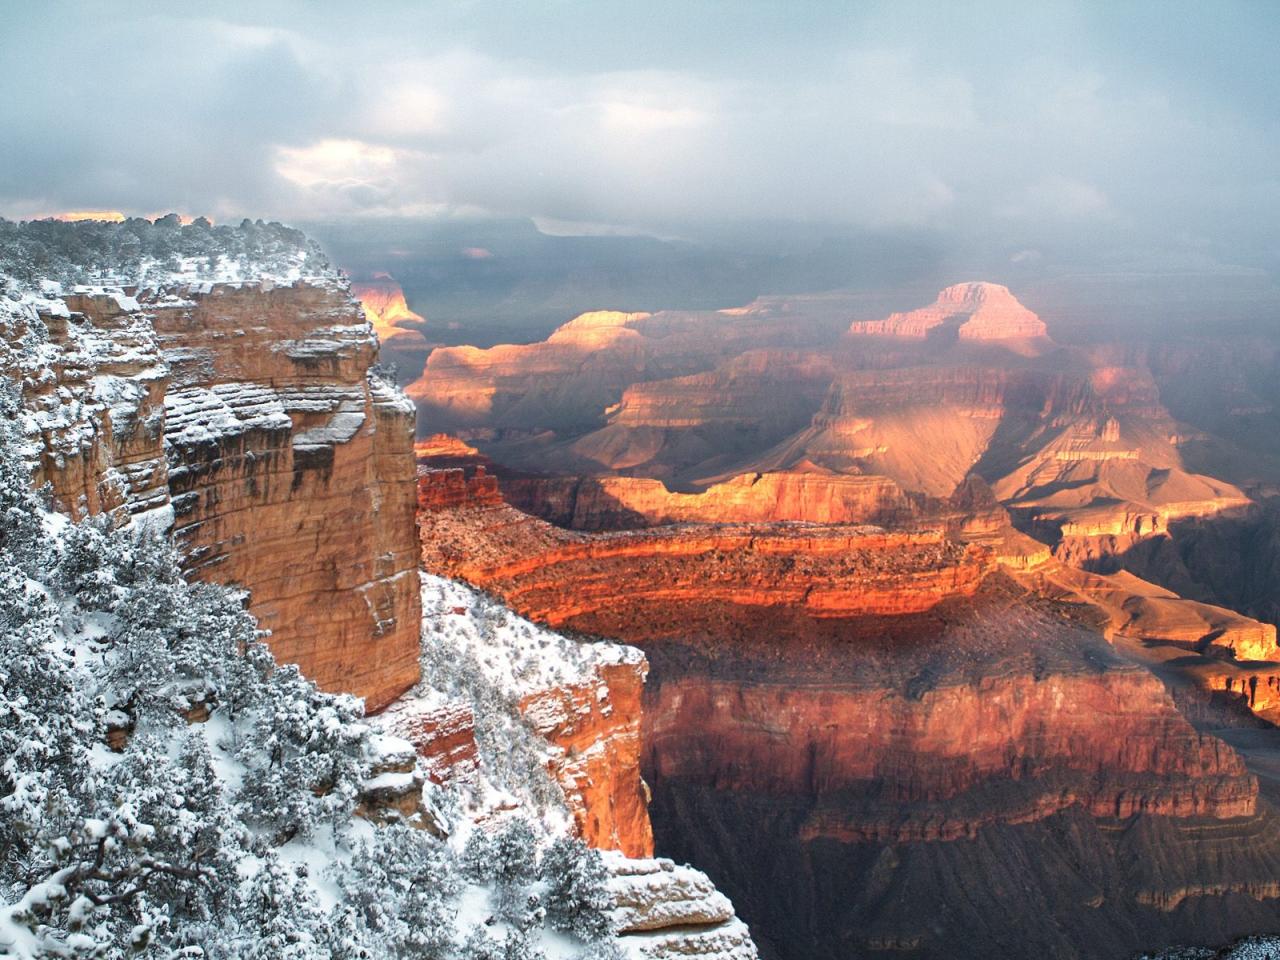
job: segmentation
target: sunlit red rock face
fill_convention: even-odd
[[[1101,636],[1073,623],[998,572],[987,550],[926,535],[821,525],[671,526],[597,535],[557,529],[502,504],[483,502],[423,514],[424,564],[483,586],[526,615],[589,633],[625,639],[644,648],[653,666],[645,696],[644,766],[658,850],[703,866],[733,898],[770,957],[873,957],[896,951],[919,957],[1123,956],[1131,949],[1201,936],[1201,925],[1226,935],[1280,921],[1276,819],[1235,752],[1190,727],[1156,676],[1116,655]]]
[[[434,350],[420,379],[407,389],[419,407],[419,434],[479,427],[518,433],[559,428],[581,429],[599,426],[603,409],[619,402],[626,387],[634,383],[700,373],[753,348],[807,348],[834,337],[844,323],[810,301],[798,297],[792,301],[759,301],[743,310],[642,313],[597,312],[585,314],[561,326],[546,342],[526,345],[503,345],[484,350],[464,346]]]
[[[1132,351],[1055,347],[1040,320],[1003,286],[976,282],[947,287],[930,307],[875,321],[847,322],[859,305],[850,298],[778,298],[733,311],[647,314],[595,313],[571,321],[541,344],[436,351],[412,391],[419,405],[420,431],[466,430],[483,452],[507,469],[566,476],[623,476],[662,480],[672,491],[699,492],[740,475],[812,471],[887,478],[906,492],[946,498],[970,474],[986,479],[1020,524],[1076,564],[1096,564],[1186,517],[1213,515],[1249,503],[1241,488],[1187,468],[1179,449],[1191,435],[1166,411],[1147,356]],[[1009,346],[1035,342],[1036,350],[1015,352]],[[1161,371],[1175,362],[1161,354]],[[944,328],[954,337],[928,335]]]
[[[415,557],[412,411],[394,391],[366,376],[378,347],[356,304],[341,286],[297,284],[291,287],[248,284],[219,286],[145,304],[170,370],[165,429],[176,534],[190,575],[252,590],[251,609],[272,633],[269,642],[280,661],[295,662],[324,688],[364,695],[370,709],[378,709],[417,680],[419,607]]]
[[[849,328],[850,333],[923,339],[932,336],[946,335],[963,340],[1002,341],[1047,338],[1047,328],[1038,316],[1018,302],[1006,287],[988,282],[969,282],[951,286],[940,292],[936,301],[929,306],[903,313],[893,313],[885,320],[855,321]]]
[[[390,274],[380,273],[367,280],[352,282],[351,293],[360,303],[379,340],[381,362],[395,366],[400,377],[412,380],[422,368],[433,345],[425,336],[426,320],[408,306],[401,285]]]
[[[564,789],[582,839],[595,848],[620,851],[633,858],[653,855],[653,835],[647,807],[647,790],[640,776],[642,696],[648,664],[622,662],[601,667],[594,683],[550,687],[524,697],[517,706],[531,727],[559,750],[550,771]]]
[[[886,477],[837,475],[821,470],[742,474],[698,493],[671,492],[659,479],[622,477],[506,478],[501,485],[508,501],[529,513],[564,527],[581,530],[615,529],[676,523],[757,522],[801,521],[823,523],[891,523],[911,518],[914,507],[898,486]]]
[[[423,569],[481,586],[527,617],[554,626],[611,636],[663,629],[664,624],[724,616],[723,609],[742,608],[745,617],[800,613],[819,619],[875,614],[912,613],[927,609],[945,597],[970,595],[997,563],[990,548],[947,539],[941,530],[897,531],[852,524],[690,523],[592,535],[559,529],[481,494],[464,504],[430,490],[434,487],[451,491],[455,482],[450,470],[422,470],[418,476]],[[626,584],[627,605],[615,602],[621,584]]]
[[[902,520],[901,498],[945,500],[975,476],[986,482],[1017,525],[1071,565],[1102,572],[1137,565],[1186,521],[1235,515],[1251,504],[1243,488],[1192,468],[1182,451],[1191,448],[1195,467],[1205,466],[1200,434],[1171,416],[1161,392],[1174,389],[1186,410],[1196,376],[1185,349],[1111,346],[1059,347],[1046,337],[1043,324],[1003,286],[968,282],[948,288],[928,307],[879,320],[846,322],[859,305],[840,297],[763,300],[744,310],[694,314],[589,314],[567,324],[544,344],[439,354],[418,384],[421,426],[437,421],[465,428],[507,486],[508,500],[558,524],[587,530],[687,521],[779,520],[894,523]],[[1136,571],[1177,590],[1161,561]],[[448,412],[482,395],[461,420]],[[1218,591],[1196,598],[1221,603],[1228,597]]]

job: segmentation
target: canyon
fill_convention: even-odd
[[[703,873],[654,859],[647,790],[640,775],[642,693],[649,665],[638,649],[612,644],[579,644],[548,633],[534,649],[488,650],[494,613],[460,584],[424,581],[420,569],[412,405],[376,369],[379,339],[348,285],[338,277],[322,276],[84,288],[0,301],[0,373],[16,386],[33,481],[48,488],[52,505],[75,518],[89,517],[174,539],[186,577],[240,588],[275,656],[331,691],[360,695],[388,753],[374,763],[356,804],[356,815],[377,822],[410,822],[445,839],[451,828],[426,781],[470,799],[462,814],[496,830],[513,817],[548,817],[546,829],[574,834],[617,856],[607,861],[620,948],[629,956],[656,958],[687,955],[746,960],[757,955],[747,927]],[[422,669],[429,633],[474,641],[478,676],[495,663],[521,662],[520,672],[490,675],[498,701],[445,693],[443,671]],[[494,729],[514,756],[529,750],[529,766],[506,771],[506,788],[495,792]],[[133,731],[128,725],[107,731],[111,749],[120,749]],[[507,701],[524,732],[502,729]],[[458,501],[459,491],[450,489],[436,507]],[[190,721],[205,722],[211,713],[205,704]],[[534,628],[516,624],[516,637]]]
[[[1259,483],[1233,452],[1225,478],[1206,472],[1202,433],[1176,418],[1163,401],[1165,368],[1137,352],[1053,342],[1045,325],[1003,286],[967,282],[944,290],[933,305],[873,321],[849,317],[857,303],[833,297],[765,300],[739,310],[680,314],[589,314],[564,326],[542,345],[436,351],[411,391],[418,405],[419,513],[423,569],[472,583],[540,624],[640,646],[651,667],[644,694],[642,761],[657,853],[695,863],[734,899],[766,957],[1118,956],[1173,942],[1219,942],[1280,923],[1272,720],[1280,716],[1280,656],[1260,574],[1232,595],[1211,571],[1231,543],[1269,557]]]
[[[942,531],[829,524],[674,524],[592,533],[557,528],[502,501],[483,465],[451,466],[467,455],[454,445],[419,471],[420,488],[447,488],[450,497],[420,496],[424,567],[476,584],[533,619],[582,634],[623,639],[644,649],[651,668],[644,699],[643,764],[658,851],[699,865],[734,899],[767,956],[1016,955],[1093,956],[1104,945],[1116,955],[1154,943],[1214,936],[1221,940],[1275,921],[1276,813],[1240,756],[1225,743],[1193,726],[1161,679],[1102,636],[1096,584],[1065,604],[1037,579],[1075,570],[1047,557],[1030,572],[999,562],[990,547],[946,538]],[[992,921],[1015,894],[1020,908],[1041,919],[1012,928]],[[1161,869],[1133,873],[1125,858],[1139,856]],[[1251,641],[1273,651],[1275,636],[1262,629]],[[1214,898],[1214,921],[1206,924],[1204,897]],[[938,899],[953,905],[944,919],[936,917]]]
[[[739,310],[586,313],[536,345],[432,348],[392,279],[354,290],[333,276],[91,288],[4,305],[0,371],[20,385],[34,476],[67,513],[173,531],[188,577],[243,587],[276,655],[328,688],[362,695],[377,727],[418,754],[408,794],[367,797],[369,812],[419,801],[423,779],[473,798],[467,815],[489,825],[524,810],[502,778],[564,806],[564,828],[607,851],[619,938],[637,956],[697,955],[791,957],[1115,956],[1175,942],[1219,942],[1280,923],[1280,787],[1271,724],[1280,718],[1280,664],[1269,579],[1275,553],[1265,475],[1243,454],[1208,472],[1203,436],[1163,402],[1172,355],[1055,343],[1044,324],[1003,286],[972,282],[945,289],[932,305],[868,321],[841,295],[765,298]],[[379,326],[387,333],[383,356],[425,365],[406,398],[378,374]]]

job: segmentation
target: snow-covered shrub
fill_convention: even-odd
[[[518,704],[488,677],[484,668],[469,651],[460,651],[455,644],[436,642],[427,635],[422,650],[423,675],[430,678],[432,686],[452,695],[465,697],[474,707],[476,745],[484,770],[495,785],[508,790],[519,784],[521,794],[527,794],[539,816],[549,809],[564,808],[564,790],[548,771],[545,742],[535,733],[518,708]],[[481,633],[481,644],[501,650],[505,646],[497,642],[495,635],[503,626],[506,614],[496,602],[483,597],[471,611]]]
[[[606,939],[613,932],[607,915],[612,901],[606,885],[608,876],[600,854],[575,838],[566,837],[555,840],[541,860],[540,873],[547,885],[544,897],[547,919],[552,927],[589,942]]]
[[[327,276],[336,272],[316,243],[297,230],[275,222],[243,220],[237,225],[212,225],[203,217],[184,225],[175,214],[152,220],[134,217],[122,222],[37,220],[17,223],[0,218],[0,277],[14,292],[36,289],[41,281],[51,280],[66,284],[105,282],[127,284],[164,282],[180,275],[185,279],[240,279],[255,275]]]
[[[336,869],[336,881],[345,896],[330,915],[328,945],[335,960],[364,957],[365,944],[374,941],[386,944],[394,957],[409,960],[440,960],[450,956],[454,948],[450,902],[461,886],[445,846],[421,844],[412,829],[395,825],[379,830],[373,841],[358,848],[350,863]]]

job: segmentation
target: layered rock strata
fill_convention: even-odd
[[[682,493],[705,493],[736,477],[814,472],[886,479],[907,494],[947,498],[970,476],[987,480],[1020,528],[1049,544],[1066,562],[1098,568],[1184,518],[1220,515],[1250,503],[1240,487],[1191,470],[1181,452],[1193,434],[1169,415],[1147,354],[1053,346],[1042,322],[1003,286],[976,282],[947,287],[930,307],[855,324],[843,338],[833,321],[855,306],[851,299],[762,301],[742,310],[703,314],[589,314],[568,323],[543,344],[437,353],[415,388],[424,421],[469,429],[483,451],[507,469],[590,478],[599,485],[621,479],[657,480]],[[617,512],[680,515],[685,504],[656,504],[657,488],[627,490]],[[570,496],[569,492],[513,487],[510,496],[524,506]],[[1006,347],[1035,342],[1036,349],[1012,354]],[[823,523],[823,506],[816,501],[810,519]],[[590,529],[584,517],[566,524]],[[608,499],[612,490],[587,492]]]
[[[58,502],[72,514],[111,512],[121,520],[150,515],[173,525],[188,576],[247,588],[251,610],[271,633],[269,642],[280,661],[296,663],[325,689],[357,693],[375,711],[416,681],[418,620],[412,408],[403,397],[368,374],[378,343],[344,285],[329,278],[277,286],[270,281],[176,286],[136,294],[87,289],[12,311],[18,340],[35,329],[46,341],[11,374],[22,379],[37,451],[36,481],[49,481]]]
[[[165,425],[176,533],[191,575],[249,587],[255,614],[271,634],[272,651],[284,662],[296,662],[324,688],[361,693],[374,711],[417,681],[419,600],[412,542],[415,506],[412,445],[413,412],[400,394],[367,375],[377,353],[377,341],[346,289],[334,284],[261,285],[210,288],[178,303],[148,303],[158,339],[172,369]]]
[[[1000,573],[991,549],[948,541],[943,535],[798,524],[677,525],[597,535],[558,529],[502,504],[477,503],[423,515],[424,562],[468,578],[535,618],[640,644],[653,665],[645,702],[644,758],[658,849],[697,864],[732,897],[767,955],[781,957],[1050,955],[1079,958],[1205,935],[1225,937],[1276,920],[1279,888],[1271,877],[1280,861],[1276,816],[1236,752],[1183,719],[1161,680],[1115,653],[1085,617],[1083,628]],[[861,586],[857,600],[825,609],[812,598],[839,581],[839,570]],[[1018,912],[1018,933],[991,918],[1006,916],[1004,901]],[[959,500],[977,512],[985,500],[977,489]],[[1267,642],[1239,631],[1237,643]],[[774,553],[798,545],[783,564]],[[805,579],[813,593],[789,589]]]
[[[169,498],[163,431],[168,370],[149,322],[140,312],[136,301],[120,292],[86,292],[70,297],[34,298],[22,304],[0,298],[0,374],[18,385],[26,415],[36,485],[48,485],[59,508],[75,518],[110,512],[120,523],[147,513],[166,523]]]
[[[608,890],[612,900],[611,918],[626,956],[639,960],[673,956],[703,957],[709,960],[752,960],[758,953],[745,924],[735,916],[733,905],[702,872],[664,858],[627,859],[606,853],[604,861],[610,875]]]
[[[437,348],[429,357],[422,377],[407,389],[420,410],[420,433],[484,426],[510,431],[532,431],[569,426],[592,427],[600,425],[602,411],[620,401],[624,389],[631,383],[697,374],[750,349],[807,347],[834,336],[843,324],[800,297],[790,301],[761,301],[741,310],[707,311],[666,311],[652,314],[603,311],[584,314],[559,327],[543,344],[503,345],[484,350],[468,347]]]
[[[836,475],[826,470],[777,472],[740,475],[696,493],[671,492],[660,479],[615,477],[509,478],[502,483],[504,499],[523,510],[561,526],[579,530],[605,530],[679,523],[752,522],[868,523],[879,524],[902,522],[913,517],[913,507],[899,486],[887,477]]]
[[[1048,333],[1043,321],[1019,302],[1005,286],[981,281],[956,284],[941,291],[933,304],[907,312],[893,313],[885,320],[857,321],[850,325],[849,334],[867,334],[922,339],[947,332],[961,340],[1008,340],[1046,338]]]

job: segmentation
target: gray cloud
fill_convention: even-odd
[[[639,4],[614,2],[369,4],[215,3],[186,18],[179,5],[89,2],[7,5],[0,43],[0,210],[11,217],[95,207],[145,213],[168,209],[300,219],[362,215],[496,215],[692,236],[711,223],[793,220],[931,231],[941,237],[1048,257],[1103,253],[1129,263],[1163,258],[1276,270],[1280,255],[1274,224],[1280,222],[1278,21],[1265,5],[1063,4],[1034,9],[994,3],[963,11],[939,4],[808,5],[752,3]]]

